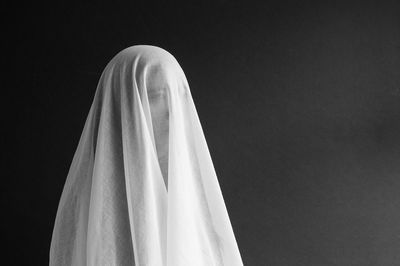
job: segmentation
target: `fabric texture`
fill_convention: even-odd
[[[57,213],[50,249],[50,266],[89,265],[184,266],[232,266],[243,265],[206,142],[185,75],[175,58],[163,49],[152,46],[141,45],[130,47],[120,52],[110,61],[103,72],[64,186]]]

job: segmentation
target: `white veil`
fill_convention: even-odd
[[[64,266],[77,265],[194,266],[232,266],[243,265],[214,169],[185,75],[175,58],[163,49],[152,46],[132,46],[122,51],[111,60],[103,72],[74,157],[67,178],[58,208],[50,249],[50,265]],[[168,138],[168,176],[163,176],[157,153],[147,86],[148,76],[155,72],[162,73],[165,97],[168,101],[169,134]]]

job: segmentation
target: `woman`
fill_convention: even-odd
[[[230,266],[243,265],[206,143],[185,75],[175,58],[163,49],[157,47],[140,45],[127,48],[113,58],[103,72],[77,149],[73,159],[59,205],[50,250],[50,265],[76,265],[205,266],[218,265]]]

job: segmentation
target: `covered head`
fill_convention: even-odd
[[[110,63],[114,70],[121,75],[120,71],[124,72],[123,76],[127,76],[132,75],[130,79],[126,79],[116,86],[115,90],[130,90],[133,88],[137,90],[140,101],[135,103],[138,105],[142,104],[143,108],[143,112],[146,117],[147,127],[158,158],[164,181],[166,186],[168,186],[168,153],[169,121],[170,105],[169,103],[172,92],[182,98],[187,97],[190,93],[186,78],[180,66],[174,57],[169,53],[163,49],[153,46],[141,45],[127,48],[119,53]],[[125,73],[127,71],[132,73]]]
[[[158,265],[162,266],[213,265],[243,265],[204,136],[184,73],[174,57],[161,48],[141,45],[128,48],[122,51],[111,60],[103,72],[64,186],[57,214],[50,251],[50,265]]]

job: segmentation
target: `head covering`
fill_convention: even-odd
[[[188,83],[182,69],[172,55],[158,47],[141,45],[127,48],[116,55],[108,64],[102,74],[76,151],[71,165],[59,204],[50,249],[50,265],[91,265],[182,266],[230,266],[243,265],[199,119],[194,105]]]

